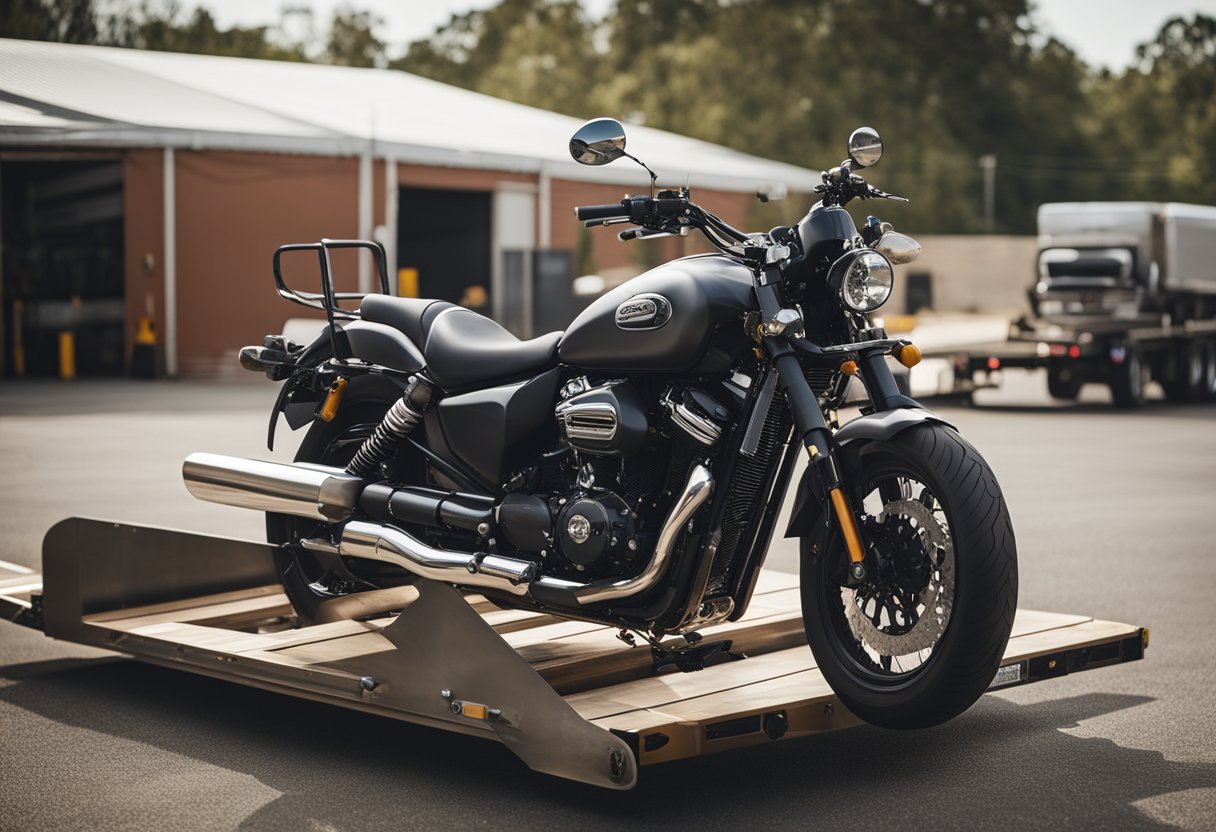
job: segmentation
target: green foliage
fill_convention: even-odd
[[[391,66],[448,83],[470,88],[491,95],[566,113],[579,111],[586,105],[588,90],[587,75],[576,70],[587,58],[594,57],[593,28],[577,0],[504,0],[496,7],[455,16],[429,40],[411,44],[407,54]]]
[[[325,61],[330,64],[358,67],[386,66],[385,43],[374,34],[374,30],[384,25],[382,20],[365,11],[357,11],[347,6],[335,11],[330,29],[325,52]]]

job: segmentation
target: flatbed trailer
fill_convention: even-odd
[[[326,610],[321,623],[296,628],[293,609],[278,582],[270,544],[72,517],[51,528],[44,541],[42,575],[10,564],[0,565],[0,616],[56,638],[124,653],[137,660],[446,730],[501,741],[534,770],[613,789],[631,788],[640,767],[859,725],[830,691],[804,639],[797,576],[764,571],[746,617],[704,630],[705,643],[729,641],[723,662],[685,673],[644,647],[629,647],[611,628],[529,612],[499,609],[477,595],[462,594],[450,585],[421,580],[416,585],[346,597]],[[1004,661],[990,689],[1001,689],[1142,658],[1149,641],[1145,628],[1076,615],[1019,610]]]
[[[924,358],[947,359],[953,368],[953,387],[945,394],[968,396],[978,390],[999,387],[1002,372],[1009,369],[1047,369],[1052,397],[1068,400],[1076,397],[1082,384],[1092,382],[1110,384],[1117,405],[1135,407],[1143,402],[1143,386],[1150,378],[1160,382],[1171,400],[1198,401],[1216,399],[1216,319],[1188,321],[1180,324],[1131,322],[1108,319],[1085,319],[1074,321],[1023,321],[1012,323],[1008,340],[924,351]],[[1138,375],[1138,384],[1133,384],[1132,374]]]

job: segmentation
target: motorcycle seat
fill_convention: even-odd
[[[431,324],[423,352],[430,377],[446,389],[453,389],[486,386],[488,382],[506,381],[558,365],[557,348],[562,332],[553,332],[523,342],[492,320],[462,307],[453,307],[438,315]]]
[[[557,348],[562,332],[553,332],[523,342],[494,321],[471,310],[443,301],[431,299],[402,298],[383,295],[369,295],[362,300],[360,310],[362,319],[392,326],[404,333],[421,348],[426,361],[428,375],[446,390],[475,388],[513,379],[558,365]]]
[[[380,294],[370,294],[361,299],[360,314],[363,320],[392,326],[401,331],[421,350],[425,344],[430,325],[444,309],[455,308],[454,304],[445,301],[430,299],[398,297]]]

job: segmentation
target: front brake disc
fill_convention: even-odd
[[[875,518],[879,523],[893,522],[898,518],[908,522],[914,530],[931,564],[930,578],[925,588],[917,594],[917,617],[911,627],[896,634],[888,631],[895,628],[895,622],[875,623],[865,609],[868,599],[860,597],[854,589],[842,589],[848,623],[855,638],[881,656],[895,657],[908,655],[933,647],[939,640],[949,620],[955,589],[954,555],[952,538],[945,526],[924,503],[914,499],[902,499],[888,503]],[[874,615],[881,615],[881,608]]]

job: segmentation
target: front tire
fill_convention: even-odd
[[[861,515],[863,533],[880,563],[867,584],[854,590],[842,586],[848,558],[840,535],[834,531],[802,540],[802,602],[807,636],[821,672],[846,707],[866,722],[889,728],[924,728],[944,722],[970,707],[987,688],[1000,664],[1012,628],[1017,598],[1016,548],[1010,518],[994,474],[979,454],[950,427],[925,424],[905,431],[888,440],[871,442],[860,451],[858,469],[850,474],[852,507]]]

